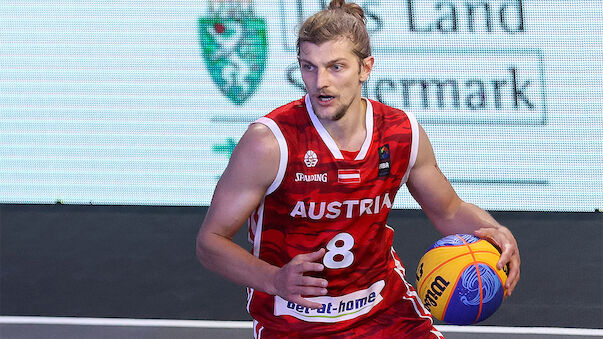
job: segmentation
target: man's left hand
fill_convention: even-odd
[[[505,284],[506,296],[510,296],[518,282],[520,277],[520,267],[521,261],[518,246],[516,240],[508,228],[503,226],[495,228],[491,227],[481,228],[473,233],[477,236],[485,239],[492,243],[500,249],[501,253],[501,257],[497,264],[497,268],[501,269],[508,264],[509,270],[507,279]]]

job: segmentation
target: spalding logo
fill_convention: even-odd
[[[304,161],[307,167],[315,167],[318,162],[318,158],[316,153],[314,151],[310,150],[308,150],[305,155],[304,157]]]

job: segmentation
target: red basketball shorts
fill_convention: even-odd
[[[359,322],[357,326],[340,332],[328,333],[323,332],[319,335],[310,334],[301,332],[279,331],[263,327],[260,323],[254,322],[254,337],[258,339],[287,338],[304,338],[339,339],[349,339],[353,338],[364,339],[368,338],[375,339],[389,339],[393,338],[406,339],[443,339],[444,337],[440,332],[433,327],[433,322],[430,316],[419,316],[412,300],[403,299],[385,310]]]

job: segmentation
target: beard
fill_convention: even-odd
[[[345,116],[349,108],[352,104],[352,101],[346,104],[342,104],[335,112],[331,117],[321,117],[322,114],[316,114],[315,110],[315,115],[320,118],[327,119],[331,121],[338,121]]]
[[[342,107],[335,113],[331,119],[333,121],[337,121],[341,119],[346,113],[349,106],[349,105],[346,107]]]

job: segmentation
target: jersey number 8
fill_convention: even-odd
[[[323,263],[327,268],[336,269],[344,268],[350,266],[354,260],[354,254],[350,251],[354,245],[354,238],[348,233],[339,233],[329,241],[326,247],[328,251],[326,253],[323,259]]]

